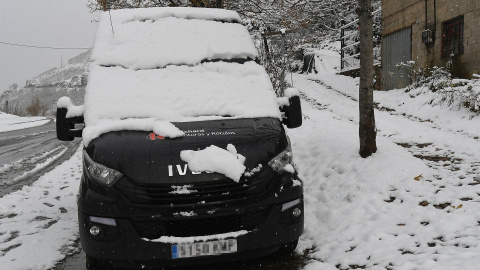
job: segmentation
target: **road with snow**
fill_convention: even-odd
[[[78,145],[80,140],[69,142],[60,142],[56,137],[54,121],[50,121],[43,125],[24,129],[9,131],[0,133],[0,188],[0,197],[10,193],[32,183],[37,180],[39,176],[47,172],[53,168],[71,157]]]

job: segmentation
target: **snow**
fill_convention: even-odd
[[[36,165],[33,169],[22,174],[9,181],[4,182],[0,184],[7,185],[11,185],[20,181],[32,175],[34,175],[48,166],[60,158],[68,151],[67,147],[63,146],[48,151],[43,154],[39,156],[34,158],[35,159],[29,162],[35,162],[40,160],[46,157],[48,157],[45,161],[36,164]],[[6,164],[2,167],[0,167],[0,173],[14,165],[12,164]],[[15,162],[16,163],[23,163],[21,160],[20,162]],[[51,157],[47,156],[52,155]]]
[[[188,243],[199,242],[204,241],[219,240],[230,238],[236,238],[242,235],[249,233],[249,232],[245,230],[241,230],[243,231],[231,232],[222,234],[212,235],[203,236],[187,237],[181,237],[163,236],[157,239],[151,240],[145,238],[142,240],[151,242],[172,243],[178,244],[183,243]]]
[[[83,136],[83,143],[87,146],[91,141],[93,139],[105,133],[113,131],[131,130],[154,131],[154,133],[163,137],[173,138],[180,137],[184,136],[184,132],[180,130],[170,122],[162,121],[151,118],[137,119],[130,118],[128,119],[100,119],[95,121],[93,125],[92,121],[88,126],[84,128],[82,138]],[[87,120],[84,121],[88,124]]]
[[[236,148],[231,144],[229,144],[226,150],[213,145],[201,150],[196,151],[192,150],[187,150],[181,151],[180,156],[183,161],[187,162],[190,169],[195,172],[214,172],[223,174],[237,182],[239,181],[246,168],[244,165],[245,157],[237,153]]]
[[[190,185],[176,186],[174,185],[170,187],[172,187],[173,191],[169,192],[171,194],[189,194],[199,192],[196,190],[190,189],[194,186]]]
[[[28,128],[43,125],[50,122],[50,119],[43,117],[21,117],[1,112],[0,113],[0,133],[10,131]]]
[[[331,50],[327,50],[323,49],[324,50],[316,50],[314,51],[315,57],[315,67],[316,71],[320,74],[330,74],[336,72],[340,70],[340,61],[341,57],[339,53],[336,52]]]
[[[0,200],[0,264],[2,269],[19,270],[29,269],[36,270],[50,269],[67,255],[76,251],[75,242],[78,237],[78,232],[76,196],[81,175],[81,148],[79,148],[75,155],[70,159],[43,176],[30,186],[25,186],[20,190],[4,196]]]
[[[284,96],[288,98],[294,97],[295,96],[299,96],[299,92],[298,89],[290,87],[285,90]]]
[[[263,165],[262,164],[258,164],[256,167],[249,171],[244,172],[244,175],[247,177],[251,177],[257,173],[260,172],[263,167]]]
[[[288,172],[293,174],[295,171],[294,167],[290,164],[288,164],[284,167],[284,171]]]
[[[465,110],[454,111],[450,108],[431,105],[432,95],[426,92],[412,99],[405,89],[385,92],[374,92],[374,99],[384,109],[375,111],[378,133],[377,142],[378,152],[365,160],[358,156],[358,80],[333,74],[313,75],[293,75],[293,85],[300,90],[304,100],[302,106],[305,120],[302,127],[289,131],[294,153],[294,159],[305,187],[305,232],[297,249],[301,253],[307,250],[312,261],[304,269],[349,269],[356,267],[371,269],[477,269],[480,262],[479,229],[480,212],[478,178],[480,165],[479,116]]]
[[[57,108],[66,108],[67,110],[66,118],[67,117],[68,118],[80,116],[83,116],[84,112],[84,107],[83,105],[77,106],[74,105],[69,97],[65,96],[63,97],[61,97],[57,102]]]
[[[142,21],[151,20],[155,21],[164,18],[172,17],[186,19],[196,19],[214,21],[236,22],[240,23],[242,18],[234,11],[223,9],[197,8],[173,7],[169,7],[167,8],[150,8],[111,10],[112,18],[112,22],[115,24],[124,23],[132,21]],[[106,12],[102,14],[101,21],[110,19],[109,14]],[[110,25],[109,20],[106,24]]]
[[[92,59],[96,65],[109,66],[120,66],[130,69],[145,69],[162,68],[168,65],[195,65],[204,60],[246,58],[255,59],[258,54],[249,33],[245,27],[238,23],[225,23],[214,20],[241,21],[236,12],[216,9],[205,10],[193,8],[151,8],[149,9],[119,10],[111,11],[112,25],[108,13],[104,13],[100,19],[92,53]]]
[[[252,62],[242,64],[218,62],[214,63],[204,63],[193,67],[185,66],[169,66],[163,69],[145,70],[136,71],[117,67],[107,67],[91,66],[88,84],[85,97],[85,127],[83,135],[85,145],[101,134],[110,131],[129,129],[151,131],[154,123],[158,120],[173,122],[197,121],[211,119],[217,119],[227,116],[239,118],[258,117],[281,117],[276,98],[268,76],[262,66]],[[184,135],[174,131],[173,137]],[[155,132],[163,136],[162,132]]]
[[[175,216],[187,217],[198,216],[196,215],[198,214],[193,211],[181,211],[183,212],[177,212],[172,214]]]

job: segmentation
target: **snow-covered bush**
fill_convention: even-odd
[[[435,92],[441,89],[452,86],[452,76],[450,70],[452,63],[451,58],[444,67],[439,67],[435,66],[431,68],[427,67],[419,66],[417,62],[412,60],[406,62],[402,62],[395,65],[397,69],[401,70],[405,70],[407,74],[411,81],[409,88],[415,88],[423,86],[428,86],[431,91]]]
[[[459,109],[463,107],[473,112],[480,113],[480,75],[474,75],[476,79],[470,80],[461,80],[457,79],[453,80],[450,86],[439,88],[436,98],[433,102],[433,104],[446,105],[450,107],[455,109]]]
[[[411,83],[407,90],[408,91],[412,88],[426,87],[430,91],[436,93],[435,99],[432,101],[432,105],[437,105],[446,106],[455,109],[465,108],[473,112],[480,113],[480,75],[474,74],[474,79],[470,80],[460,79],[453,79],[450,70],[452,63],[450,59],[445,67],[439,67],[435,66],[431,68],[425,67],[421,67],[414,61],[403,62],[396,65],[399,70],[405,70],[411,80]]]
[[[425,68],[421,67],[419,67],[416,61],[411,60],[406,62],[401,62],[395,65],[395,67],[399,70],[405,70],[407,73],[407,75],[410,79],[411,84],[409,86],[409,90],[411,86],[412,87],[415,88],[424,84],[425,76]]]

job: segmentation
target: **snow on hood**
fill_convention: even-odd
[[[111,23],[109,14],[105,13],[101,16],[95,40],[91,59],[99,65],[110,66],[120,66],[132,69],[143,69],[160,68],[170,65],[195,65],[204,60],[246,58],[254,59],[259,55],[245,26],[238,23],[229,23],[241,21],[236,12],[218,9],[192,8],[149,8],[145,9],[111,10]]]
[[[114,131],[131,130],[152,131],[156,134],[162,137],[173,138],[182,137],[185,135],[183,131],[179,130],[176,126],[169,122],[156,120],[152,118],[146,118],[144,119],[97,119],[94,124],[86,126],[83,131],[82,138],[83,136],[83,142],[85,146],[88,146],[91,141],[96,138],[105,133]]]
[[[196,151],[192,150],[187,150],[181,151],[180,155],[182,160],[188,163],[188,167],[193,171],[198,172],[214,172],[223,174],[237,182],[239,181],[246,168],[244,165],[245,157],[237,153],[236,148],[231,144],[229,144],[226,150],[213,145],[201,150]]]

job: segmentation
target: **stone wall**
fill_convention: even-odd
[[[427,0],[427,29],[435,30],[435,42],[429,46],[422,43],[421,34],[425,29],[425,0],[382,0],[382,36],[390,34],[407,27],[412,27],[412,60],[416,61],[422,66],[444,66],[449,57],[442,57],[442,24],[447,21],[462,16],[464,17],[464,35],[463,39],[464,53],[453,57],[453,63],[452,72],[454,76],[465,78],[471,78],[473,74],[480,74],[480,0],[436,0],[436,22],[435,24],[434,5],[434,0]]]

